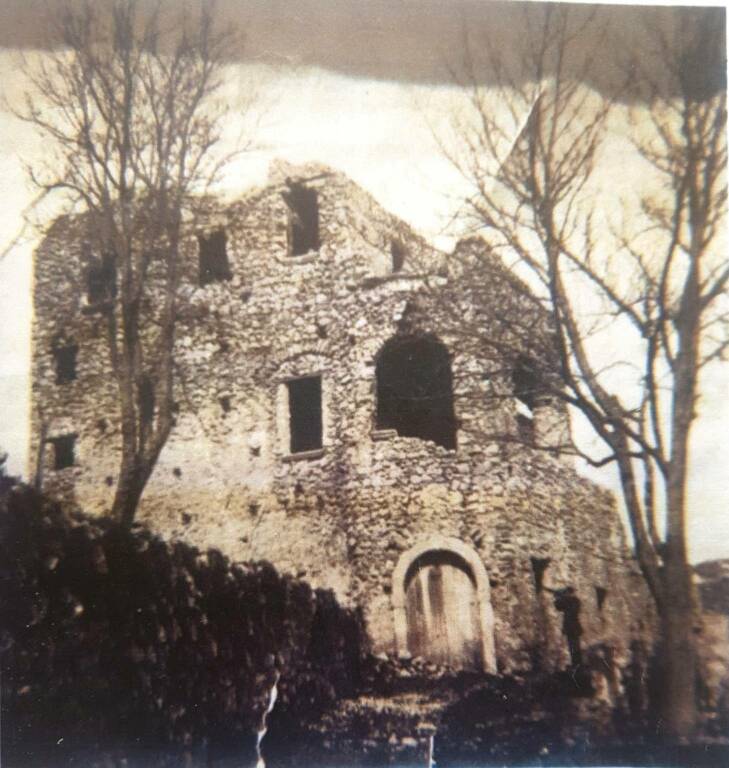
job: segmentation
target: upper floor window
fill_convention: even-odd
[[[290,450],[292,454],[321,449],[322,445],[323,426],[322,421],[322,380],[320,375],[294,379],[287,381],[290,431]]]
[[[512,371],[512,383],[514,396],[517,402],[517,427],[519,440],[532,446],[536,440],[536,432],[534,419],[536,407],[541,404],[543,396],[543,387],[535,363],[529,357],[522,355],[517,359]]]
[[[535,362],[526,356],[522,355],[517,359],[512,372],[513,395],[532,412],[539,405],[539,401],[542,394],[542,385]]]
[[[288,231],[288,249],[291,256],[301,255],[320,248],[318,195],[315,189],[308,188],[300,183],[287,181],[288,189],[282,194],[289,210]]]
[[[521,413],[516,414],[518,438],[521,442],[533,446],[536,441],[536,430],[533,415],[528,415]]]
[[[456,449],[456,422],[454,410],[451,365],[448,350],[440,341],[432,337],[395,336],[386,343],[378,356],[376,372],[377,390],[377,427],[381,429],[395,429],[399,435],[429,440],[448,449]]]
[[[391,248],[392,272],[397,273],[402,270],[407,256],[407,249],[399,239],[393,239],[391,242]]]
[[[67,434],[56,437],[47,439],[54,446],[54,470],[61,470],[75,465],[75,452],[76,434]]]
[[[60,385],[68,383],[76,379],[77,375],[76,363],[77,359],[78,346],[75,344],[58,341],[54,345],[52,351],[54,361],[56,384]]]
[[[210,283],[230,280],[232,275],[228,261],[226,235],[224,229],[219,229],[207,235],[198,234],[199,258],[199,285],[204,286]]]
[[[100,257],[90,256],[87,271],[87,302],[89,306],[97,306],[105,304],[113,299],[116,295],[117,288],[116,275],[116,259],[114,253],[106,252]]]

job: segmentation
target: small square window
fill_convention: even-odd
[[[290,424],[290,452],[293,454],[322,448],[322,399],[321,376],[313,376],[287,381]]]
[[[49,439],[49,442],[53,444],[54,448],[54,469],[58,471],[75,465],[75,452],[76,434],[68,434]]]
[[[199,255],[199,286],[204,286],[211,283],[231,280],[232,276],[227,255],[227,243],[225,231],[221,229],[206,235],[198,235]]]
[[[531,446],[535,445],[536,439],[536,433],[534,419],[519,413],[516,416],[519,440],[523,443]]]

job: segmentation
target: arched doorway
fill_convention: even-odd
[[[459,557],[448,551],[431,551],[420,556],[411,566],[405,580],[407,632],[408,651],[413,656],[419,656],[433,662],[466,669],[477,669],[482,667],[480,636],[480,626],[475,580],[466,563]]]
[[[467,669],[478,668],[495,673],[495,660],[493,630],[493,614],[490,601],[488,578],[483,564],[475,551],[455,538],[433,536],[403,553],[393,575],[393,602],[397,651],[402,655],[420,656],[432,662]]]

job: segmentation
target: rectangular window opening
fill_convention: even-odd
[[[550,558],[544,558],[530,557],[536,592],[540,594],[544,586],[544,578],[546,571],[550,564],[551,560]]]
[[[91,306],[96,306],[108,303],[116,296],[116,258],[112,252],[105,252],[101,258],[91,256],[87,270],[87,303]]]
[[[287,382],[289,407],[290,427],[290,452],[293,454],[322,448],[322,399],[321,376],[312,376],[293,380]]]
[[[227,242],[226,233],[222,228],[207,235],[198,234],[199,254],[199,283],[201,287],[214,282],[229,281],[232,277],[227,252]]]
[[[392,239],[391,245],[392,272],[397,273],[402,270],[407,256],[407,250],[403,244],[398,239]]]
[[[54,445],[54,469],[58,471],[75,465],[75,452],[76,434],[68,434],[48,439]]]
[[[536,439],[536,433],[534,419],[527,416],[521,413],[517,413],[516,419],[517,421],[517,429],[520,442],[531,446],[535,445]]]
[[[544,387],[541,375],[534,360],[525,355],[520,355],[514,364],[512,372],[513,395],[531,412],[544,403]]]
[[[76,362],[78,349],[78,345],[68,345],[54,348],[53,353],[55,366],[56,384],[61,385],[74,381],[77,377]]]
[[[306,254],[310,251],[316,251],[320,249],[319,228],[319,216],[318,195],[316,190],[308,188],[299,183],[289,182],[287,191],[282,194],[289,210],[288,235],[289,254],[293,256]]]
[[[597,605],[599,613],[602,613],[605,601],[607,597],[607,589],[600,586],[595,586],[596,600]]]

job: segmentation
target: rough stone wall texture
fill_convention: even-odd
[[[402,554],[431,537],[454,537],[482,559],[490,584],[497,666],[506,671],[529,668],[536,660],[552,669],[568,661],[561,620],[549,593],[536,591],[530,558],[551,558],[544,583],[553,588],[573,585],[582,602],[583,645],[612,645],[619,663],[626,662],[631,639],[647,636],[651,619],[647,594],[629,553],[612,495],[579,477],[564,458],[488,435],[517,435],[516,409],[506,372],[480,353],[478,340],[461,334],[456,320],[475,318],[483,329],[514,312],[535,312],[513,291],[513,278],[496,265],[477,292],[458,259],[436,252],[344,176],[317,166],[276,166],[270,184],[229,205],[211,206],[210,229],[225,226],[232,279],[198,287],[196,240],[191,238],[185,256],[185,300],[178,333],[177,422],[144,495],[138,518],[166,537],[220,548],[234,560],[265,559],[316,586],[333,588],[343,603],[362,605],[374,651],[396,652],[391,579]],[[103,514],[110,507],[120,452],[115,385],[109,373],[101,316],[83,311],[82,218],[56,221],[36,254],[33,377],[33,444],[30,452],[43,463],[44,489],[92,513]],[[457,450],[376,429],[376,354],[400,330],[436,335],[451,356],[457,435]],[[290,457],[287,379],[317,373],[322,377],[323,427],[322,451]],[[320,249],[301,256],[288,255],[287,208],[281,193],[285,177],[302,178],[319,193]],[[51,350],[54,337],[62,331],[79,346],[77,380],[56,385]],[[42,423],[48,437],[77,433],[75,466],[54,472],[51,447],[38,451]],[[540,441],[563,440],[567,420],[559,407],[544,404],[534,416]],[[402,272],[391,273],[390,239],[402,241],[409,253]],[[459,244],[460,253],[484,252],[479,240]],[[534,333],[548,334],[544,318],[534,315]],[[608,591],[602,608],[597,607],[597,586]]]

